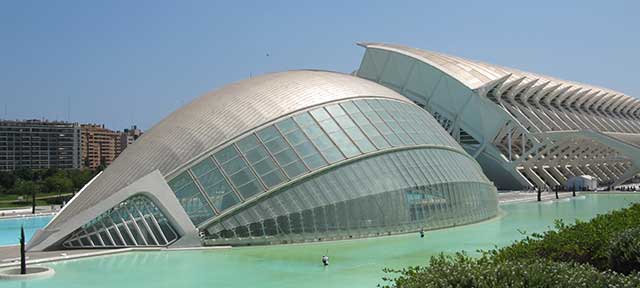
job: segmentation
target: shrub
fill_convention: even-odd
[[[573,262],[590,264],[601,270],[611,269],[609,264],[608,249],[611,239],[621,232],[631,228],[640,227],[640,204],[635,204],[631,207],[597,216],[588,222],[578,221],[573,225],[567,225],[560,221],[556,221],[555,225],[556,229],[539,234],[533,234],[509,246],[486,252],[485,254],[494,258],[498,261],[541,258],[559,262]]]
[[[618,287],[640,287],[640,274],[635,273],[626,275],[608,271],[602,272],[589,265],[574,263],[562,263],[550,261],[545,259],[496,261],[490,257],[484,256],[478,259],[471,258],[459,252],[454,256],[447,256],[441,255],[431,258],[429,267],[411,267],[400,270],[385,269],[385,272],[399,275],[394,278],[382,278],[389,284],[382,287],[412,288],[417,287],[461,287],[477,288],[490,287]]]
[[[618,272],[627,274],[632,271],[640,271],[640,227],[634,228],[625,230],[613,237],[610,242],[607,250],[608,262],[611,269]]]

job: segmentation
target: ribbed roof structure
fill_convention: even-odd
[[[230,141],[249,131],[278,118],[308,107],[328,102],[360,96],[374,96],[410,102],[410,101],[391,90],[375,83],[353,76],[331,72],[303,70],[269,74],[234,83],[202,96],[171,114],[145,133],[135,144],[130,146],[95,180],[73,199],[72,205],[68,205],[45,229],[54,230],[64,224],[67,219],[80,212],[87,209],[136,180],[157,169],[166,177],[178,168],[202,154]]]
[[[440,53],[393,44],[375,43],[368,42],[357,44],[366,48],[381,49],[396,52],[422,61],[450,75],[471,89],[478,89],[483,95],[492,90],[496,95],[506,97],[514,97],[518,95],[525,101],[530,101],[552,105],[572,105],[577,108],[582,108],[586,110],[594,110],[637,116],[640,112],[640,100],[617,91],[581,83],[569,81],[522,71],[515,69],[452,56]]]

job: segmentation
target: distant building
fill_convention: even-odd
[[[0,120],[0,171],[14,170],[19,168],[40,169],[56,168],[63,169],[76,169],[81,167],[80,146],[80,127],[78,123],[34,120],[16,121]]]
[[[134,143],[143,133],[136,125],[132,125],[130,129],[124,129],[124,131],[120,134],[119,149],[118,155],[126,148],[130,145]]]
[[[96,169],[101,166],[107,166],[113,162],[122,149],[120,143],[120,132],[111,130],[104,127],[104,125],[94,124],[81,124],[82,136],[82,145],[81,149],[82,153],[82,159],[83,167],[91,169]]]

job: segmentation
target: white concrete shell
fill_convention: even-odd
[[[440,53],[393,44],[375,43],[359,43],[366,51],[357,75],[394,89],[430,111],[441,123],[483,166],[486,174],[502,189],[521,189],[525,187],[553,187],[563,185],[568,177],[576,173],[597,176],[600,183],[617,184],[627,180],[640,171],[640,117],[639,113],[640,100],[613,90],[461,58]],[[572,143],[560,141],[568,138],[556,136],[563,133],[577,137]],[[578,149],[586,143],[593,145],[590,150]],[[624,142],[627,149],[608,140]],[[575,131],[595,131],[576,134]]]

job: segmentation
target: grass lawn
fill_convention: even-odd
[[[0,203],[0,209],[6,209],[25,208],[30,208],[31,206],[31,202],[29,201],[27,202],[12,202]],[[47,202],[43,200],[36,200],[36,204],[37,206],[41,206],[52,205]]]
[[[19,195],[5,194],[0,195],[0,209],[16,208],[25,207],[31,207],[31,196],[23,196],[23,200],[18,200]],[[50,205],[54,203],[57,204],[60,196],[66,199],[74,193],[65,193],[61,194],[57,193],[42,193],[36,195],[36,205]]]

